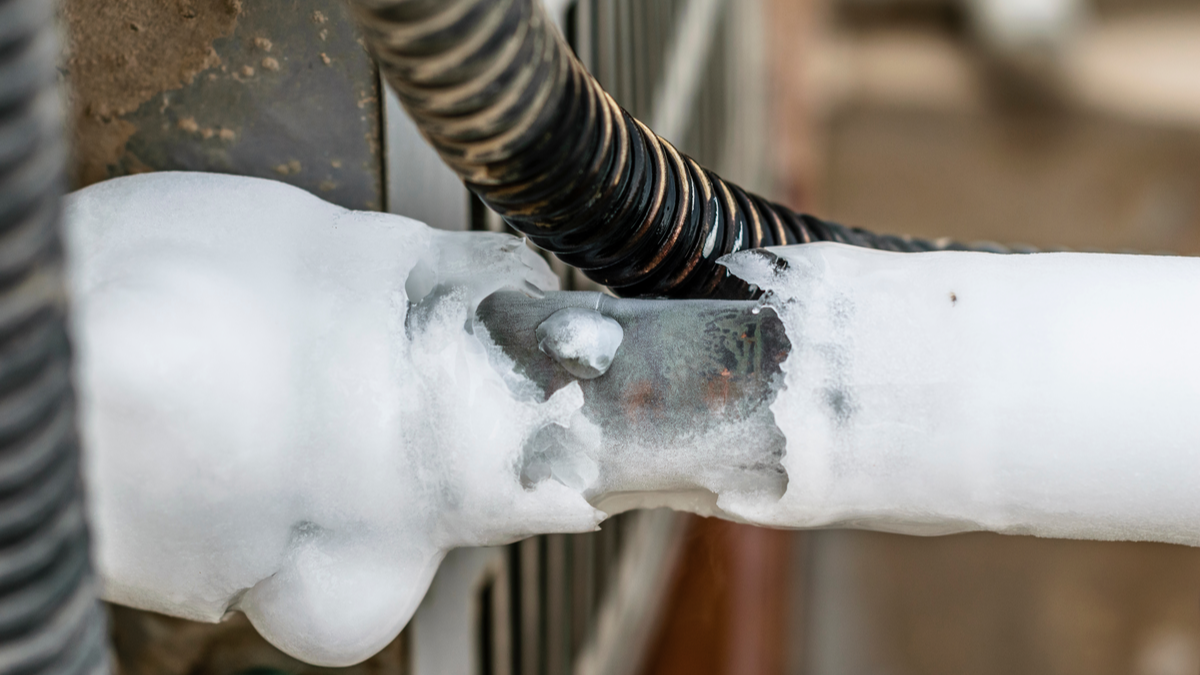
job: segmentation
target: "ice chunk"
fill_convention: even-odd
[[[611,365],[623,338],[623,329],[617,321],[594,310],[577,307],[569,307],[555,312],[535,329],[539,348],[570,373],[581,379],[593,379],[605,373]]]

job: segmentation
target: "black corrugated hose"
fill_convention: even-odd
[[[746,297],[752,290],[714,263],[719,256],[748,248],[819,241],[834,241],[880,249],[906,251],[968,248],[947,240],[932,241],[876,234],[803,215],[740,189],[688,158],[620,108],[578,61],[537,0],[349,0],[382,71],[425,137],[475,194],[530,240],[623,296]],[[1008,249],[987,245],[980,249],[1001,252]]]
[[[57,43],[54,26],[55,3],[50,0],[0,0],[0,672],[6,675],[107,673],[106,630],[90,567],[89,544],[84,515],[65,316],[63,266],[58,227],[65,154],[60,100],[56,88]]]

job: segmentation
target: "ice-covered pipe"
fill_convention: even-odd
[[[1067,253],[1008,256],[961,252],[904,255],[822,244],[741,255],[727,262],[732,272],[770,291],[766,302],[781,314],[793,349],[784,364],[786,390],[770,408],[788,443],[783,463],[789,479],[788,491],[778,503],[729,507],[753,522],[791,527],[838,525],[924,534],[976,530],[1102,540],[1148,540],[1200,545],[1200,283],[1200,260],[1193,258]]]
[[[759,301],[648,301],[554,292],[555,276],[519,239],[499,234],[438,232],[396,215],[350,212],[275,181],[203,174],[154,174],[108,181],[68,197],[67,211],[82,408],[100,573],[108,600],[209,622],[238,609],[275,645],[314,664],[341,665],[364,659],[389,642],[408,621],[445,551],[457,546],[502,543],[535,533],[585,531],[620,509],[661,505],[779,527],[852,526],[928,534],[981,529],[1067,537],[1159,540],[1200,546],[1200,353],[1200,259],[1083,254],[996,255],[961,252],[894,254],[827,243],[742,253],[725,260],[731,272],[767,291]]]

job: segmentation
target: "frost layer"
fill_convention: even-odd
[[[896,254],[825,244],[742,253],[726,260],[729,270],[769,291],[761,306],[745,303],[616,300],[595,294],[551,294],[538,301],[494,291],[513,288],[537,296],[557,283],[543,262],[513,236],[440,233],[397,216],[346,211],[289,186],[259,179],[182,173],[124,177],[69,196],[67,218],[81,410],[98,566],[108,600],[175,615],[216,622],[229,610],[244,610],[265,638],[312,664],[344,665],[365,659],[387,644],[409,620],[445,551],[457,546],[495,544],[536,533],[592,530],[606,512],[659,505],[784,527],[851,526],[925,534],[981,529],[1048,536],[1200,542],[1200,259],[1072,254],[1013,256],[965,253]],[[609,367],[601,377],[560,379],[563,362]],[[495,310],[494,335],[476,319],[490,304]],[[791,351],[763,353],[761,338],[780,346],[782,330]],[[537,336],[537,328],[566,306],[589,309],[560,315]]]
[[[591,530],[601,517],[579,494],[554,480],[522,488],[516,467],[526,441],[546,425],[566,425],[583,402],[578,386],[567,386],[545,402],[516,401],[488,362],[479,343],[465,329],[480,299],[499,288],[554,289],[557,282],[544,263],[515,237],[442,233],[392,215],[346,211],[280,182],[177,172],[111,180],[69,196],[66,209],[81,410],[98,569],[108,601],[211,622],[233,609],[244,611],[265,638],[292,655],[319,665],[346,665],[368,658],[395,637],[414,612],[443,554],[454,546],[495,544],[538,532]]]
[[[1008,256],[960,252],[901,254],[822,244],[740,253],[726,260],[730,271],[769,291],[765,301],[781,314],[794,349],[783,365],[786,387],[771,407],[787,441],[783,464],[790,482],[777,504],[725,505],[728,510],[757,523],[790,527],[851,526],[923,535],[980,529],[1068,538],[1150,540],[1200,545],[1200,259],[1059,253]]]

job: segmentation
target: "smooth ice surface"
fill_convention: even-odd
[[[523,488],[515,468],[527,438],[546,425],[566,422],[582,403],[578,386],[567,387],[543,403],[516,400],[489,365],[480,343],[464,330],[480,298],[500,288],[553,289],[557,282],[543,261],[516,238],[505,235],[440,233],[397,216],[346,211],[279,182],[205,174],[167,173],[116,179],[68,196],[66,208],[81,409],[97,563],[105,599],[197,620],[216,621],[232,608],[245,612],[267,640],[312,664],[343,665],[366,659],[393,639],[412,615],[445,551],[456,546],[494,544],[538,532],[591,530],[602,515],[558,480]]]
[[[1054,537],[1166,541],[1200,546],[1200,258],[1057,253],[1012,256],[959,252],[900,254],[821,244],[773,249],[788,269],[757,252],[743,253],[726,260],[731,271],[769,291],[765,301],[782,315],[794,348],[784,365],[787,388],[771,407],[786,438],[787,493],[775,504],[724,504],[728,511],[754,522],[790,527],[849,526],[923,534],[980,529]]]
[[[623,329],[617,321],[596,311],[584,308],[573,307],[560,310],[541,323],[536,330],[539,348],[553,358],[569,372],[581,379],[593,379],[607,372],[623,339]]]

